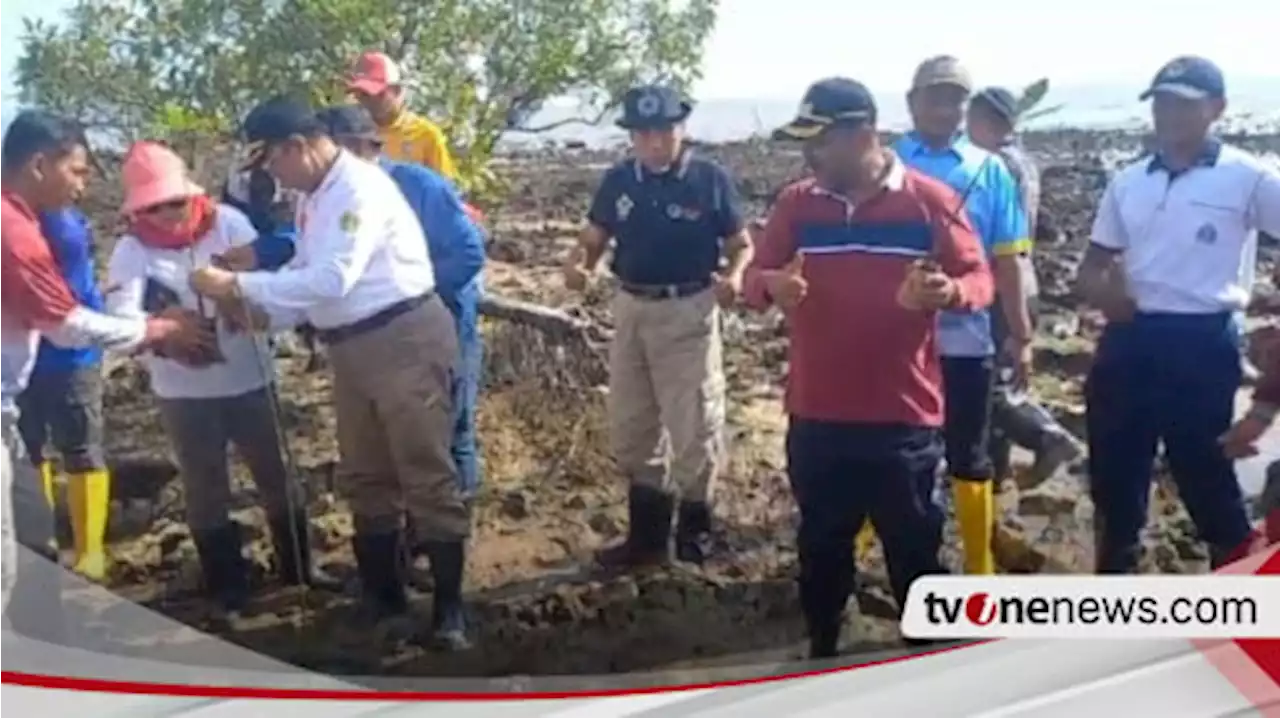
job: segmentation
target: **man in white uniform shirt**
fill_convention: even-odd
[[[1208,547],[1213,567],[1229,562],[1249,537],[1250,526],[1233,466],[1219,440],[1232,424],[1235,396],[1241,385],[1241,328],[1236,320],[1252,293],[1258,230],[1280,235],[1280,173],[1259,159],[1208,134],[1225,109],[1225,85],[1221,70],[1204,58],[1182,57],[1163,67],[1141,99],[1151,98],[1156,140],[1156,153],[1120,171],[1105,192],[1079,276],[1081,294],[1108,317],[1086,386],[1090,473],[1097,528],[1097,570],[1103,574],[1135,571],[1140,553],[1140,533],[1146,523],[1151,475],[1158,444],[1162,442],[1180,496]]]
[[[196,270],[189,281],[197,292],[215,298],[240,297],[274,316],[309,321],[327,347],[333,371],[341,476],[355,519],[354,549],[368,604],[378,619],[391,619],[398,632],[408,614],[401,558],[402,515],[412,517],[421,551],[429,556],[435,585],[433,626],[436,642],[447,649],[467,647],[461,597],[464,551],[470,520],[459,489],[451,453],[452,419],[451,384],[456,369],[457,343],[452,317],[435,292],[434,274],[421,226],[391,178],[380,167],[344,151],[328,136],[310,106],[280,97],[260,104],[244,121],[252,164],[260,164],[285,187],[306,193],[298,214],[299,235],[294,259],[282,271],[233,273],[214,268]]]

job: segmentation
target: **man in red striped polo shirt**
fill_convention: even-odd
[[[906,167],[881,144],[876,129],[876,108],[869,90],[853,80],[832,77],[808,88],[798,117],[774,136],[805,142],[806,155],[815,158],[815,177],[790,185],[781,192],[767,222],[757,254],[745,277],[745,301],[756,308],[779,305],[789,321],[789,375],[786,389],[788,473],[802,517],[798,540],[801,600],[809,633],[811,658],[835,656],[846,602],[854,587],[853,537],[866,517],[874,521],[884,544],[892,588],[901,607],[911,582],[921,575],[945,572],[938,560],[943,517],[931,498],[942,454],[943,393],[937,342],[937,315],[940,310],[978,310],[992,303],[993,283],[982,247],[953,189]]]

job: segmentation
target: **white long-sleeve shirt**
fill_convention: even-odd
[[[422,227],[392,178],[377,165],[342,151],[319,187],[305,198],[298,210],[299,233],[294,257],[286,267],[276,272],[249,272],[238,275],[240,290],[248,299],[276,314],[293,313],[299,321],[304,317],[318,329],[333,329],[365,319],[399,302],[425,294],[435,288],[434,273]]]
[[[234,247],[250,244],[257,238],[257,231],[243,213],[229,205],[218,205],[214,227],[189,248],[172,250],[149,247],[133,236],[126,235],[117,240],[108,264],[107,310],[117,316],[136,317],[145,315],[143,306],[147,280],[154,280],[175,293],[185,308],[200,310],[201,304],[187,282],[191,270],[210,265],[213,258]],[[154,393],[164,399],[196,399],[235,396],[262,388],[275,377],[270,355],[259,355],[251,332],[230,333],[219,319],[217,323],[219,347],[226,361],[199,367],[192,367],[147,352],[143,357]],[[217,316],[216,306],[212,300],[204,299],[205,316]]]

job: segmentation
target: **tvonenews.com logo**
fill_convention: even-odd
[[[1280,576],[1156,576],[1144,577],[1029,576],[967,577],[924,577],[912,585],[903,619],[903,630],[908,636],[926,638],[1041,637],[1240,637],[1280,635]]]
[[[1177,597],[1169,605],[1167,611],[1162,611],[1160,602],[1154,597],[1131,597],[1114,600],[1104,597],[1050,597],[995,596],[986,592],[976,592],[960,599],[930,592],[924,596],[927,617],[931,624],[954,624],[963,619],[976,626],[1028,623],[1042,625],[1065,623],[1108,624],[1137,622],[1142,624],[1161,623],[1213,623],[1221,621],[1252,624],[1257,622],[1257,602],[1249,598],[1230,597],[1222,599]]]

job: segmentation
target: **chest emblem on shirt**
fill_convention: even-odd
[[[673,203],[667,206],[667,214],[670,219],[675,220],[697,221],[701,217],[701,213],[697,208],[685,207]]]
[[[350,233],[355,231],[359,225],[359,219],[355,213],[348,211],[342,214],[339,221],[340,227],[344,232]]]
[[[619,221],[626,221],[630,213],[634,207],[634,203],[628,195],[624,194],[617,199],[615,206],[615,210]]]
[[[1215,243],[1218,236],[1218,233],[1215,226],[1209,223],[1205,223],[1196,231],[1196,241],[1205,244],[1211,244]]]

